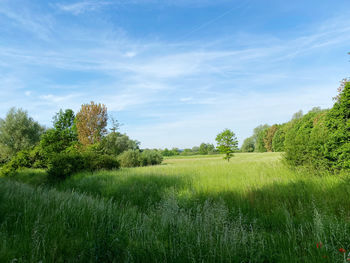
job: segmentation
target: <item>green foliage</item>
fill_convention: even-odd
[[[127,150],[135,150],[139,149],[139,142],[135,140],[131,140],[126,134],[122,134],[114,131],[114,132],[109,133],[108,135],[103,138],[98,148],[99,150],[105,154],[114,155],[114,156],[118,155]]]
[[[163,155],[159,152],[160,151],[147,149],[142,151],[140,157],[139,156],[140,164],[141,166],[156,165],[161,164],[163,160]]]
[[[339,95],[337,96],[337,100],[333,107],[327,114],[325,122],[326,126],[330,132],[328,139],[325,145],[326,156],[329,160],[331,164],[332,168],[337,170],[346,169],[350,170],[350,82],[346,81],[343,85],[339,90]]]
[[[231,157],[232,157],[234,152],[238,149],[238,141],[233,131],[229,130],[230,129],[226,129],[220,133],[216,136],[216,140],[218,145],[217,147],[220,152],[221,153],[225,154],[224,160],[225,158],[228,162]]]
[[[267,126],[267,128],[259,130],[256,136],[255,147],[255,151],[258,152],[267,152],[267,150],[265,146],[265,141],[267,134],[267,132],[269,128]]]
[[[245,139],[242,145],[241,150],[243,152],[254,152],[255,148],[255,144],[254,139],[253,137],[249,137]]]
[[[327,141],[328,133],[324,126],[324,119],[326,115],[326,112],[319,109],[314,109],[299,119],[294,119],[288,124],[288,128],[285,136],[285,140],[284,144],[285,148],[285,159],[287,163],[293,166],[305,166],[316,171],[327,167],[327,161],[325,157],[325,152],[324,145]]]
[[[76,127],[74,121],[75,118],[73,110],[68,109],[64,111],[60,110],[53,119],[53,124],[54,128],[47,130],[43,135],[40,141],[40,149],[43,154],[46,158],[46,160],[50,158],[51,155],[65,151],[68,148],[78,144],[78,139]]]
[[[16,153],[16,155],[12,157],[10,161],[5,164],[1,169],[1,175],[6,176],[13,176],[19,168],[32,167],[32,161],[30,157],[30,154],[28,150],[23,150],[21,151]]]
[[[48,175],[52,178],[63,179],[75,173],[86,170],[91,172],[96,170],[103,169],[109,170],[114,169],[118,169],[120,165],[117,159],[111,156],[107,155],[101,155],[90,152],[86,152],[82,153],[78,152],[72,152],[68,153],[63,152],[52,155],[49,160]]]
[[[18,170],[24,168],[46,168],[47,166],[47,161],[40,150],[40,146],[36,146],[31,150],[23,150],[17,153],[5,164],[3,166],[0,173],[5,176],[7,176],[14,175],[17,171]]]
[[[166,148],[160,152],[162,153],[161,154],[164,156],[173,156],[180,155],[180,152],[178,148],[173,148],[170,150]]]
[[[140,161],[141,155],[141,154],[139,150],[129,150],[125,151],[121,154],[118,157],[119,162],[120,160],[121,167],[137,167],[141,165],[141,159]]]
[[[18,152],[24,150],[30,149],[36,145],[39,141],[44,129],[40,124],[29,117],[27,112],[20,109],[11,108],[4,119],[0,119],[0,151],[1,159],[8,160]]]
[[[267,129],[265,137],[263,138],[264,144],[265,149],[269,152],[271,152],[273,151],[273,147],[272,144],[273,138],[276,132],[278,131],[279,127],[280,126],[276,125],[277,124],[273,125]]]
[[[283,125],[279,127],[279,128],[275,133],[272,140],[272,148],[273,152],[283,152],[284,150],[285,131],[284,128],[287,125]]]
[[[254,128],[252,137],[254,141],[254,151],[257,152],[266,152],[265,143],[264,145],[265,130],[267,130],[270,126],[267,124],[263,124],[265,125],[260,125],[255,128]]]
[[[203,143],[199,146],[199,154],[205,155],[210,154],[212,154],[216,152],[215,150],[215,146],[213,144],[207,143],[209,144]]]

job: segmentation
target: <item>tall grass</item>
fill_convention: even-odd
[[[77,174],[62,182],[51,182],[43,170],[25,170],[12,179],[0,179],[0,262],[9,262],[14,259],[20,262],[211,262],[343,262],[343,255],[337,250],[341,248],[350,249],[349,235],[350,227],[350,182],[349,175],[316,177],[287,169],[280,162],[280,155],[275,153],[258,154],[237,154],[229,163],[217,156],[200,158],[168,159],[160,166],[123,169],[119,171]],[[321,249],[315,246],[322,241]]]

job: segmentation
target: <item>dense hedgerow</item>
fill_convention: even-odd
[[[316,107],[303,116],[301,111],[295,113],[291,121],[281,125],[274,125],[270,127],[261,125],[254,129],[254,135],[246,139],[242,147],[242,151],[247,152],[251,151],[253,147],[249,147],[254,143],[255,151],[260,152],[269,151],[280,152],[285,151],[284,159],[291,167],[303,166],[317,173],[324,171],[336,172],[342,170],[350,170],[350,82],[345,79],[339,89],[339,93],[337,97],[334,106],[328,110],[322,110]]]
[[[100,155],[89,152],[84,153],[74,152],[69,153],[59,153],[51,157],[49,165],[48,174],[51,177],[63,179],[77,172],[86,170],[91,171],[102,169],[110,170],[115,169],[119,169],[120,165],[117,159],[111,156],[107,155]]]
[[[138,150],[129,150],[124,152],[118,156],[118,160],[119,160],[122,167],[136,167],[141,166],[156,165],[161,163],[163,159],[162,155],[159,151],[153,150],[148,150],[148,149],[141,152]]]

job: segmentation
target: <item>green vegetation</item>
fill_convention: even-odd
[[[290,122],[280,125],[275,124],[271,126],[265,125],[261,125],[254,129],[254,135],[245,140],[241,150],[245,152],[251,152],[254,141],[254,150],[258,152],[278,152],[285,151],[284,160],[292,167],[304,167],[310,172],[319,174],[330,171],[336,173],[342,171],[349,171],[350,165],[350,82],[345,79],[338,90],[339,94],[335,98],[335,103],[331,109],[323,110],[318,107],[314,108],[305,115],[300,111],[294,114]]]
[[[163,165],[135,168],[125,168],[117,171],[81,172],[57,183],[51,181],[44,170],[27,169],[10,178],[0,178],[0,262],[9,262],[13,260],[20,262],[207,262],[342,262],[343,256],[337,249],[349,249],[349,196],[350,176],[345,174],[336,176],[330,175],[319,176],[307,175],[300,171],[293,171],[282,165],[280,153],[237,153],[230,163],[226,162],[220,157],[184,158],[166,159]]]
[[[224,159],[228,161],[229,161],[235,151],[238,150],[238,141],[236,137],[234,132],[228,129],[226,129],[220,133],[216,136],[216,141],[218,145],[217,147],[220,153],[225,154]]]

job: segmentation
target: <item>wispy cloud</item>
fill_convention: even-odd
[[[57,4],[56,6],[61,10],[65,12],[72,13],[73,15],[77,15],[82,14],[86,12],[95,11],[103,7],[111,4],[110,2],[102,1],[80,1],[78,2],[66,4]]]
[[[234,129],[240,140],[249,135],[253,127],[264,122],[270,123],[286,121],[292,113],[300,109],[307,110],[315,106],[330,107],[338,79],[347,71],[335,63],[325,64],[320,55],[342,46],[350,40],[350,21],[338,17],[295,33],[293,37],[273,35],[253,35],[235,32],[231,35],[205,42],[198,39],[167,41],[156,38],[136,38],[115,30],[115,25],[101,27],[79,28],[67,28],[50,16],[37,15],[34,11],[15,10],[0,5],[0,14],[16,26],[42,39],[54,38],[55,42],[45,45],[34,45],[32,49],[25,45],[0,45],[0,91],[1,99],[0,112],[3,116],[10,106],[25,107],[42,122],[50,126],[51,116],[61,108],[71,108],[77,111],[81,104],[92,100],[105,103],[110,111],[127,124],[123,128],[134,137],[142,141],[145,147],[177,146],[181,147],[190,146],[213,138],[217,131],[226,127]],[[54,5],[61,11],[76,15],[70,19],[81,19],[79,15],[98,10],[112,3],[104,1],[81,1]],[[244,40],[244,45],[237,45],[237,39]],[[199,0],[191,4],[201,4]],[[297,63],[306,59],[307,63]],[[170,4],[177,4],[172,1],[166,1]]]

